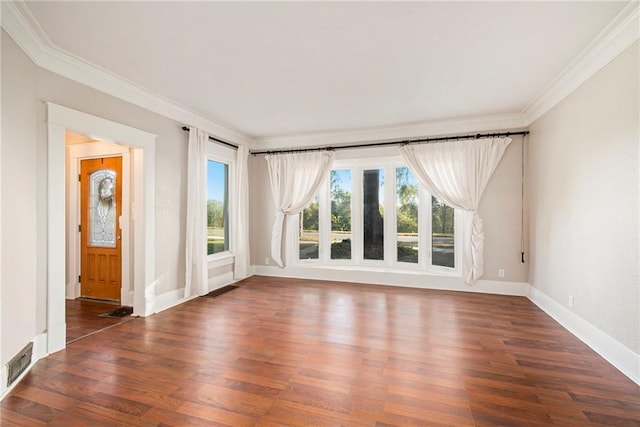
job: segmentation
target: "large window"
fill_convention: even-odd
[[[228,203],[229,198],[228,196],[229,168],[228,164],[208,159],[207,164],[207,254],[210,255],[224,252],[229,250]]]
[[[398,158],[357,161],[336,161],[329,177],[311,203],[290,226],[290,230],[297,240],[286,247],[298,249],[289,258],[293,263],[302,262],[317,265],[354,265],[385,266],[402,269],[419,270],[459,271],[456,253],[456,211],[435,198],[420,186],[415,176]]]

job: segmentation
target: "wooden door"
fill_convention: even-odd
[[[122,207],[122,157],[109,157],[93,159],[82,160],[80,169],[81,219],[80,231],[81,237],[81,263],[80,284],[82,297],[120,301],[121,295],[121,233],[119,221]]]

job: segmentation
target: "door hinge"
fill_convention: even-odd
[[[78,181],[81,182],[81,174],[78,174]]]
[[[78,227],[78,232],[81,232],[81,224],[79,224]]]
[[[79,275],[78,277],[78,281],[80,284],[81,280],[81,275]]]

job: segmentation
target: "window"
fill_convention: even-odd
[[[454,209],[432,196],[432,232],[431,236],[432,258],[432,265],[455,268],[454,253],[455,246],[454,243]]]
[[[379,260],[384,259],[384,169],[363,170],[363,220],[364,228],[363,232],[364,246],[364,259]]]
[[[400,167],[396,169],[396,230],[397,234],[396,239],[397,261],[417,264],[419,261],[419,217],[418,207],[419,199],[419,186],[417,181],[413,174],[408,167]]]
[[[305,208],[300,214],[299,221],[299,259],[318,259],[319,255],[319,208],[318,196],[317,193],[310,205]]]
[[[456,249],[460,233],[456,233],[456,210],[435,198],[420,186],[415,175],[396,157],[389,158],[336,161],[330,175],[308,207],[295,219],[290,222],[288,235],[292,237],[287,247],[290,262],[296,264],[336,266],[361,265],[391,267],[398,269],[450,272],[459,273]]]
[[[229,164],[219,162],[212,160],[207,160],[207,254],[210,255],[221,253],[229,250],[228,204],[228,188]]]
[[[340,259],[348,260],[352,258],[351,247],[351,170],[333,170],[331,173],[330,192],[331,214],[331,250],[330,259]]]

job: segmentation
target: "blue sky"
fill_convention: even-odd
[[[209,160],[207,170],[207,199],[210,199],[222,201],[224,196],[225,168],[226,165],[224,164]],[[339,186],[346,191],[351,192],[352,188],[351,170],[345,169],[339,169],[334,171],[338,178]],[[384,201],[384,192],[383,187],[384,177],[382,177],[380,188],[380,200]],[[417,182],[411,173],[411,180],[417,185]]]
[[[352,171],[347,169],[339,169],[334,171],[338,178],[338,186],[348,192],[352,192],[352,184],[351,175]],[[381,181],[380,179],[379,199],[382,204],[384,200],[384,169],[380,174]]]
[[[343,189],[346,191],[351,192],[352,188],[351,179],[351,170],[333,170],[338,179],[338,187]]]
[[[225,169],[227,165],[209,160],[207,163],[207,200],[213,200],[224,201]]]

